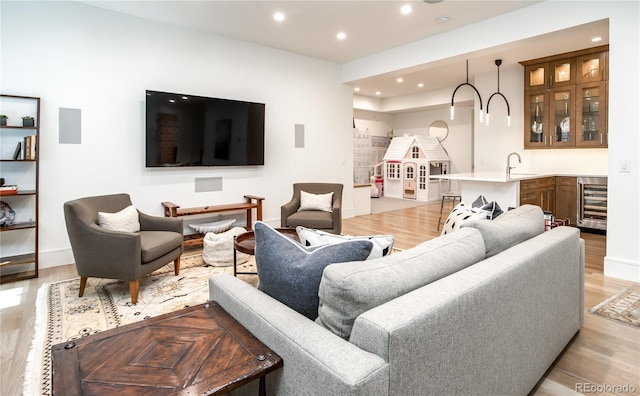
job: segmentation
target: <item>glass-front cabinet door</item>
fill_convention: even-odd
[[[548,77],[549,63],[540,63],[542,64],[531,65],[525,67],[525,90],[539,89],[544,88],[548,88],[549,77]]]
[[[604,51],[582,56],[577,58],[577,83],[581,83],[605,81],[608,80],[608,74],[607,61],[608,51]]]
[[[551,105],[551,110],[550,119],[552,126],[550,133],[549,145],[552,147],[575,146],[575,117],[574,113],[575,105],[575,86],[566,86],[568,87],[552,89],[550,93]]]
[[[577,134],[576,146],[589,147],[607,147],[608,143],[607,122],[606,81],[599,83],[593,83],[579,84],[577,90],[577,110],[576,121],[580,132]]]
[[[547,117],[549,105],[547,100],[548,94],[546,89],[541,90],[525,92],[526,99],[525,112],[525,147],[532,148],[542,148],[548,146],[547,127]]]
[[[552,79],[551,86],[556,87],[569,85],[573,85],[576,83],[575,70],[575,59],[564,59],[562,60],[558,60],[550,63],[550,68],[552,73]]]

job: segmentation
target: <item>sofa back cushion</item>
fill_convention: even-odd
[[[329,265],[324,270],[319,289],[320,303],[316,322],[343,338],[348,339],[354,322],[357,317],[370,309],[482,260],[485,255],[485,246],[479,231],[469,228],[425,242],[411,249],[406,250],[381,258],[365,261],[339,265]]]
[[[471,219],[465,222],[461,227],[474,228],[479,230],[483,237],[486,249],[486,257],[490,257],[522,242],[523,242],[544,232],[544,216],[540,207],[533,205],[523,205],[512,210],[505,212],[494,220],[478,219]]]

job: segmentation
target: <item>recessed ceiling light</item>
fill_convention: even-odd
[[[590,40],[593,42],[598,42],[602,40],[602,37],[598,36],[594,37]]]
[[[183,101],[184,100],[188,100],[189,98],[186,96],[182,96]]]
[[[442,23],[447,23],[449,21],[449,17],[445,16],[441,16],[436,19],[437,22]]]
[[[381,95],[381,92],[380,91],[376,91],[375,95],[376,94],[377,95]]]
[[[424,84],[423,83],[419,83],[416,85],[420,88],[423,88],[424,86]]]
[[[171,103],[175,103],[175,100],[173,99],[169,99],[170,104]]]
[[[336,36],[338,40],[342,40],[346,39],[346,33],[344,32],[338,32]]]
[[[410,14],[412,12],[412,8],[411,5],[406,4],[401,7],[400,12],[404,15]]]
[[[396,79],[397,83],[402,83],[404,81],[402,77],[400,77]]]
[[[275,12],[273,15],[274,20],[278,22],[280,22],[284,21],[285,17],[285,14],[282,12]]]
[[[360,90],[360,88],[359,87],[355,87],[354,90],[354,91],[359,92]]]

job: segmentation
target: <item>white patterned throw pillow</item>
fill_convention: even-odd
[[[464,203],[460,203],[452,210],[447,219],[444,225],[442,230],[441,235],[447,234],[459,229],[463,222],[473,219],[487,219],[487,213],[483,210],[478,208],[478,209],[465,206]]]
[[[140,228],[139,217],[137,209],[132,205],[131,205],[116,213],[100,212],[98,214],[99,225],[104,228],[112,231],[129,232],[139,232]]]
[[[314,210],[332,212],[333,192],[325,194],[311,194],[301,190],[301,202],[300,207],[298,211],[310,210]]]
[[[328,244],[333,244],[351,240],[367,240],[373,242],[373,247],[367,259],[379,258],[391,254],[394,243],[394,237],[390,235],[360,236],[337,235],[320,230],[312,229],[300,226],[297,226],[296,229],[300,242],[303,246],[312,247]]]

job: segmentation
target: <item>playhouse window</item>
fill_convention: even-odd
[[[386,174],[387,178],[392,179],[400,179],[400,164],[394,163],[387,163]]]
[[[409,180],[413,180],[415,176],[414,175],[414,167],[412,166],[407,166],[406,169],[406,173],[405,178]]]
[[[419,147],[417,146],[412,146],[411,150],[412,152],[411,154],[412,158],[419,158]]]
[[[426,189],[426,178],[427,180],[426,173],[426,166],[422,165],[419,168],[419,189],[423,190]]]

